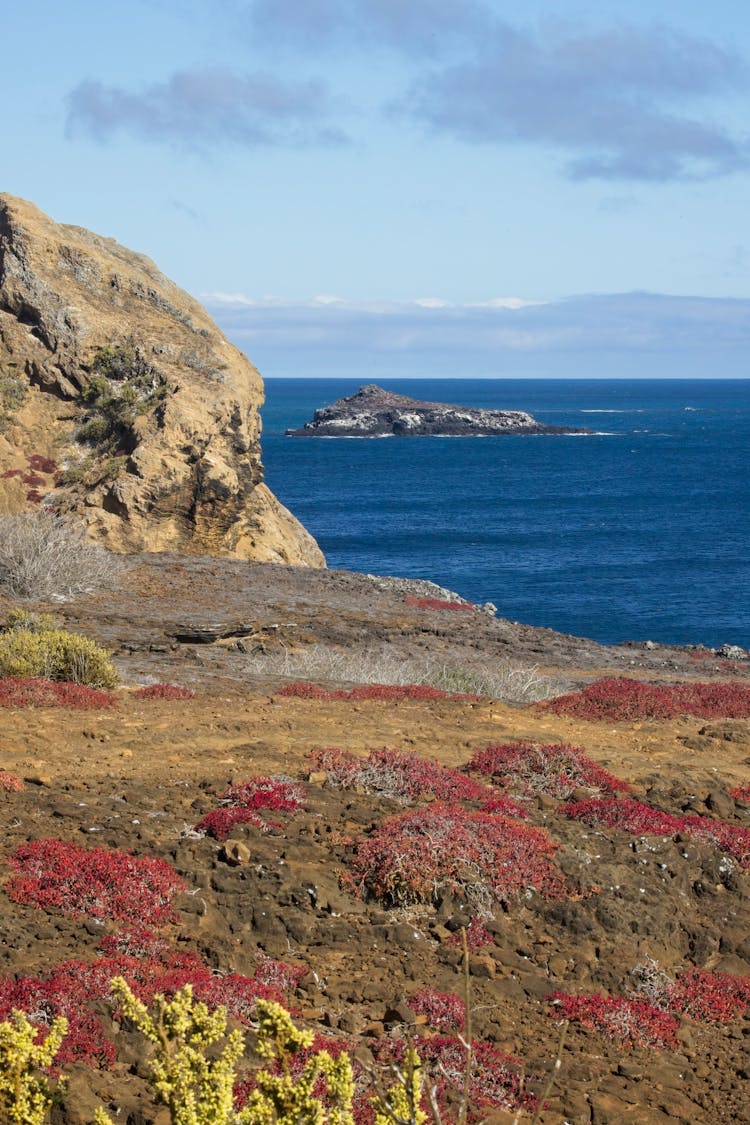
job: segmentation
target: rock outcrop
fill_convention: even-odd
[[[456,406],[440,403],[421,401],[383,389],[373,383],[360,388],[356,394],[315,411],[312,419],[301,428],[286,430],[287,436],[310,437],[459,436],[489,436],[494,435],[587,433],[587,430],[545,425],[526,412]]]
[[[174,550],[185,554],[220,555],[317,567],[326,565],[316,542],[263,484],[259,409],[264,397],[259,371],[223,335],[199,303],[162,275],[149,259],[84,229],[55,223],[27,201],[0,194],[0,512],[18,512],[40,504],[81,517],[91,536],[117,552]]]

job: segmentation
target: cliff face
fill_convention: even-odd
[[[187,554],[213,554],[318,567],[326,564],[314,540],[264,485],[261,459],[259,409],[264,398],[260,373],[223,335],[200,304],[162,275],[149,259],[82,228],[58,225],[26,201],[0,194],[0,512],[17,512],[41,503],[82,518],[91,536],[115,551],[178,551]]]
[[[360,388],[356,394],[316,410],[312,419],[299,429],[287,430],[287,436],[308,437],[456,436],[488,436],[518,434],[544,434],[585,433],[589,431],[542,424],[527,412],[465,407],[415,400],[370,384]]]

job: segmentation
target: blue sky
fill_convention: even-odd
[[[598,0],[526,0],[524,6],[492,0],[110,0],[30,0],[3,13],[1,190],[31,199],[58,220],[87,226],[150,255],[166,273],[207,303],[221,325],[268,376],[309,375],[750,376],[750,7],[742,0]]]

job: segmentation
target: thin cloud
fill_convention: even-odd
[[[382,44],[413,54],[437,55],[448,45],[479,42],[492,26],[493,18],[488,5],[478,0],[382,0],[256,0],[250,7],[248,17],[251,30],[255,38],[278,45],[319,49],[338,46],[343,42],[355,42],[362,46]]]
[[[568,154],[567,173],[574,179],[674,180],[712,177],[747,167],[750,149],[746,138],[735,137],[724,126],[685,113],[681,107],[686,100],[742,91],[747,85],[747,71],[740,57],[705,40],[662,29],[619,28],[598,34],[545,37],[498,24],[493,34],[470,61],[437,69],[417,80],[399,108],[436,129],[468,142],[542,144]]]
[[[312,300],[289,303],[267,298],[256,301],[244,295],[203,296],[222,329],[268,374],[384,376],[388,374],[439,375],[624,375],[749,376],[750,300],[669,296],[637,293],[579,297],[547,302],[492,300],[471,304],[414,301],[370,304],[345,301],[325,304]]]
[[[344,134],[323,124],[328,110],[327,88],[321,80],[290,82],[264,72],[238,75],[224,69],[178,71],[165,82],[153,84],[135,93],[90,80],[79,84],[68,96],[68,129],[70,133],[83,132],[99,142],[105,142],[121,131],[151,142],[169,142],[200,151],[224,142],[245,147],[272,145],[340,144],[344,142]]]

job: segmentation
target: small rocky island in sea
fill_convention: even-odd
[[[287,429],[286,436],[307,437],[460,436],[480,436],[522,434],[586,434],[589,430],[541,424],[528,412],[458,406],[417,400],[370,384],[362,387],[353,395],[316,410],[312,419],[300,429]]]

